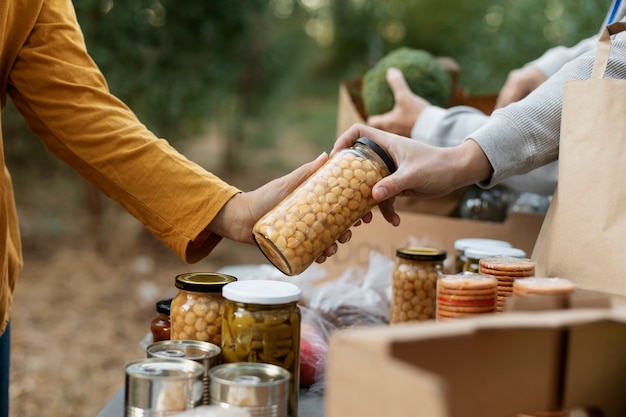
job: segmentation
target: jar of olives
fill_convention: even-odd
[[[396,262],[392,274],[392,302],[390,323],[395,323],[430,320],[435,318],[436,310],[436,286],[439,275],[442,271],[447,252],[439,249],[418,247],[419,248],[405,248],[396,250]]]
[[[153,339],[153,343],[170,339],[170,307],[172,298],[159,300],[156,305],[157,316],[152,320],[150,328]]]
[[[217,273],[187,273],[176,276],[175,282],[178,292],[172,300],[170,308],[171,334],[171,340],[196,340],[208,342],[221,346],[221,333],[224,299],[222,295],[222,290],[226,284],[237,281],[235,277],[229,275]]]
[[[222,331],[222,363],[248,362],[273,364],[289,371],[291,376],[289,390],[288,413],[290,417],[297,417],[300,362],[300,335],[301,313],[297,303],[301,295],[300,287],[287,282],[268,280],[250,280],[231,283],[223,288],[225,300]]]
[[[344,149],[335,154],[315,173],[285,199],[258,221],[254,227],[253,232],[256,243],[268,259],[286,275],[296,275],[302,272],[346,231],[365,214],[374,207],[376,203],[371,194],[372,187],[384,177],[395,171],[396,167],[391,157],[375,142],[367,138],[359,138],[351,148]]]

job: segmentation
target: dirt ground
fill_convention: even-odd
[[[127,362],[145,357],[145,350],[139,343],[147,335],[151,321],[156,315],[155,302],[175,294],[174,279],[177,274],[192,271],[214,271],[226,265],[266,262],[256,247],[223,241],[210,256],[198,264],[186,265],[166,249],[135,220],[112,203],[106,202],[98,220],[97,235],[73,230],[62,236],[40,240],[31,228],[37,225],[36,210],[26,204],[21,208],[18,200],[24,246],[25,265],[17,284],[11,322],[10,416],[15,417],[61,416],[66,417],[95,417],[124,384],[124,366]],[[49,213],[61,223],[71,223],[76,228],[90,224],[88,202],[68,213]],[[245,190],[279,175],[273,174],[252,175],[245,173],[244,177],[227,179]],[[198,161],[210,170],[219,154],[206,143],[199,150],[184,152],[188,156],[201,155],[209,160]],[[292,163],[297,164],[313,159],[317,154],[302,152]],[[47,192],[45,187],[31,191],[43,198]]]

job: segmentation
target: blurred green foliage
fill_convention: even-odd
[[[217,126],[228,143],[227,165],[235,168],[243,162],[236,158],[238,149],[273,146],[273,138],[281,137],[281,129],[292,129],[312,142],[322,141],[325,148],[335,140],[335,111],[338,84],[343,80],[360,76],[381,57],[394,48],[405,46],[427,50],[435,55],[453,57],[462,67],[460,84],[472,94],[493,93],[499,89],[509,71],[538,56],[550,46],[570,45],[597,32],[611,0],[277,0],[220,1],[193,0],[182,3],[172,0],[73,0],[90,53],[107,77],[111,91],[124,100],[155,133],[168,138],[175,146],[190,136],[201,134],[207,125]],[[3,118],[8,159],[10,164],[43,168],[53,163],[43,157],[44,149],[33,140],[17,140],[27,135],[18,115],[10,107]],[[300,128],[296,124],[304,118],[297,110],[311,112],[307,126]]]

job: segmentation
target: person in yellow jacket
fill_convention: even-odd
[[[186,262],[193,263],[208,255],[222,237],[253,245],[252,228],[256,220],[268,211],[327,159],[325,155],[254,191],[245,193],[226,183],[187,159],[170,146],[166,140],[155,137],[137,118],[130,109],[109,92],[105,79],[88,54],[71,0],[2,0],[0,4],[0,101],[3,109],[9,96],[29,127],[42,141],[49,151],[114,200],[140,221],[162,242]],[[21,246],[11,179],[0,147],[1,163],[4,167],[0,175],[0,417],[8,416],[9,354],[9,316],[17,276],[22,266]],[[336,251],[335,243],[317,259],[321,262]],[[350,238],[348,232],[339,241],[344,242]]]

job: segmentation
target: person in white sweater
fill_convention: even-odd
[[[489,116],[474,108],[467,106],[456,106],[446,109],[432,105],[422,98],[412,93],[399,70],[391,69],[387,75],[388,81],[396,99],[396,104],[393,110],[387,113],[370,117],[367,122],[371,126],[437,146],[455,146],[465,139],[467,135],[485,125],[489,120]],[[521,68],[511,71],[497,98],[496,109],[504,107],[525,97],[558,71],[567,63],[580,56],[595,49],[600,33],[581,41],[573,47],[558,46],[550,49],[537,59],[528,63]],[[518,192],[531,192],[543,195],[551,195],[556,187],[558,164],[556,161],[522,175],[511,176],[501,183]],[[626,15],[626,1],[614,0],[601,27],[611,22],[623,20]]]
[[[557,160],[559,148],[561,116],[564,86],[567,81],[590,79],[596,51],[590,51],[569,62],[523,99],[493,112],[484,125],[463,138],[460,144],[448,147],[436,146],[361,124],[354,125],[337,139],[332,153],[349,146],[360,137],[369,137],[389,152],[398,167],[396,172],[378,182],[372,190],[373,199],[377,200],[385,219],[396,226],[401,221],[393,208],[394,196],[411,196],[425,198],[443,196],[466,185],[477,184],[487,188],[503,182],[507,178],[526,173]],[[604,78],[626,79],[626,31],[614,36]]]

